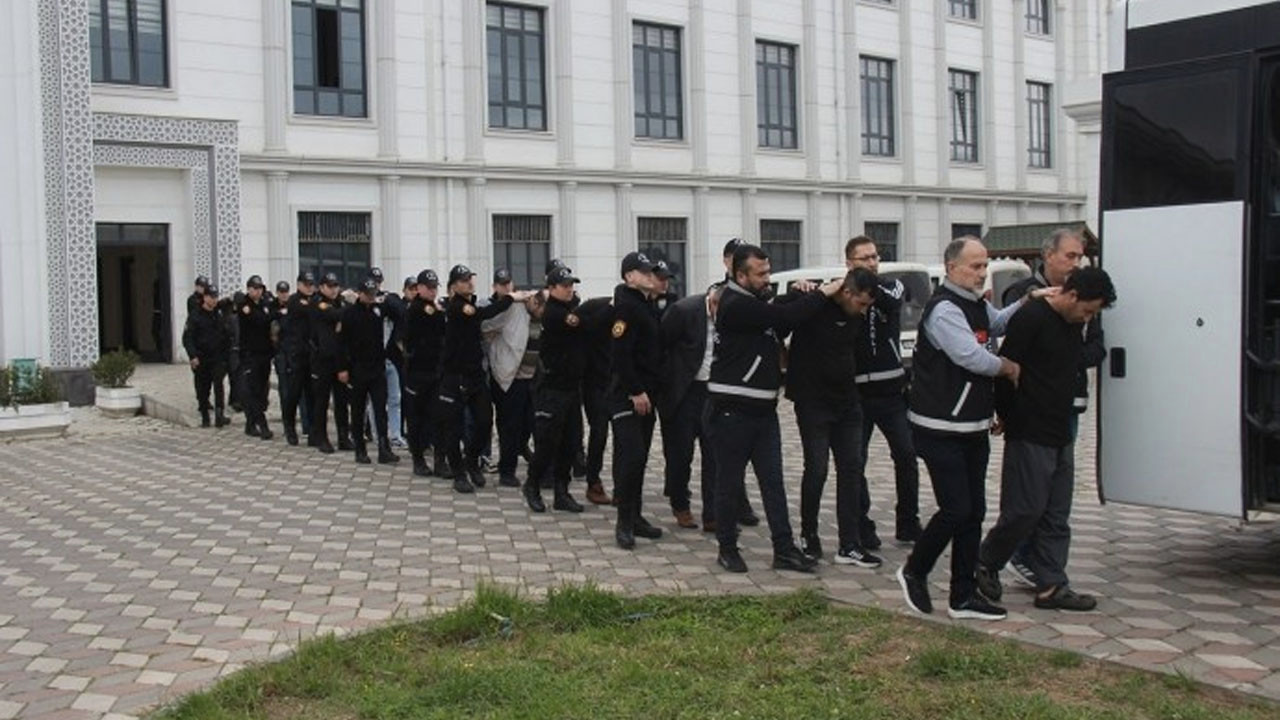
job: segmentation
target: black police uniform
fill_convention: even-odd
[[[659,537],[662,533],[640,517],[644,474],[656,420],[656,402],[661,384],[662,361],[659,320],[652,303],[642,291],[620,284],[615,288],[614,299],[615,318],[611,328],[612,341],[611,378],[608,400],[613,436],[613,468],[618,516],[615,532],[617,543],[626,550],[634,546],[634,535]],[[653,406],[647,415],[636,413],[631,397],[646,393]]]
[[[267,424],[266,413],[268,402],[271,361],[274,351],[271,341],[271,325],[275,317],[275,299],[264,297],[255,303],[248,295],[238,307],[237,316],[240,333],[240,344],[239,348],[242,397],[241,401],[246,417],[246,434],[269,439],[273,436]]]
[[[402,324],[405,361],[403,411],[407,419],[408,435],[407,440],[413,460],[415,474],[426,475],[432,472],[426,463],[425,452],[432,443],[433,435],[439,437],[440,431],[433,432],[433,424],[438,416],[437,405],[446,319],[444,311],[437,302],[416,297],[410,302]],[[435,467],[436,474],[443,474],[443,467]]]
[[[336,375],[339,369],[339,343],[338,334],[344,303],[340,295],[330,300],[319,294],[310,314],[311,324],[310,341],[311,345],[310,362],[313,404],[312,429],[308,443],[326,453],[335,451],[328,439],[327,428],[331,397],[339,449],[353,450],[349,430],[349,396],[347,384],[337,382]]]
[[[384,303],[368,302],[362,297],[342,310],[340,335],[340,371],[349,372],[350,406],[356,409],[353,419],[352,438],[357,462],[370,463],[366,449],[364,428],[366,403],[371,403],[378,442],[378,463],[390,463],[398,460],[391,450],[387,432],[387,413],[386,354],[384,342],[384,325],[387,315]],[[362,294],[371,294],[377,289],[372,281],[367,281]]]
[[[281,377],[280,393],[282,406],[282,416],[286,437],[291,444],[297,444],[295,424],[298,414],[301,409],[303,433],[309,435],[311,398],[310,385],[310,353],[312,321],[310,315],[314,307],[315,297],[298,291],[289,297],[286,307],[282,310],[279,355],[285,372]]]
[[[220,427],[230,423],[225,413],[224,381],[227,371],[227,357],[230,350],[230,340],[221,309],[205,310],[202,306],[197,308],[187,318],[182,337],[182,344],[189,358],[198,360],[198,365],[193,370],[195,389],[203,426],[210,425],[210,390],[214,393],[214,408],[216,412],[216,423]]]
[[[585,331],[583,340],[586,365],[582,386],[582,395],[588,430],[586,446],[586,480],[589,487],[600,486],[610,422],[610,414],[608,404],[608,392],[611,375],[612,343],[611,329],[614,313],[610,295],[584,301],[580,306],[580,313],[596,318],[596,322]],[[579,437],[578,444],[583,444]]]

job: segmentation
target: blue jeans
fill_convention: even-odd
[[[720,406],[713,401],[707,404],[708,417],[704,424],[716,462],[715,496],[717,539],[722,549],[735,549],[738,535],[738,522],[745,494],[745,472],[748,461],[754,469],[761,493],[774,551],[781,552],[794,547],[794,539],[784,485],[779,421],[775,409],[743,410]]]

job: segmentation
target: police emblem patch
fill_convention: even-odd
[[[325,302],[321,302],[318,306],[320,310],[327,310],[329,306],[329,304]]]
[[[428,315],[432,315],[435,313],[435,309],[434,305],[428,303],[424,305],[424,312]]]
[[[612,327],[611,333],[613,338],[621,338],[625,333],[627,329],[627,323],[622,320],[616,320]]]
[[[580,319],[577,315],[573,313],[569,313],[566,317],[565,323],[572,327],[577,327],[580,323]]]
[[[464,315],[471,316],[475,314],[477,309],[472,305],[468,304],[463,307],[462,311]]]

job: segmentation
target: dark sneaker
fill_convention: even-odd
[[[558,511],[565,511],[575,513],[580,513],[584,511],[584,507],[579,503],[567,492],[557,493],[554,497],[553,504],[553,508]]]
[[[739,517],[739,524],[746,527],[754,527],[760,525],[760,518],[752,511],[749,510]]]
[[[635,521],[633,531],[635,536],[643,538],[655,540],[661,538],[663,534],[662,529],[652,525],[649,521],[642,517],[638,517]]]
[[[871,569],[878,568],[882,565],[882,559],[859,548],[853,547],[839,549],[834,557],[834,563],[841,565],[853,565],[858,567]]]
[[[483,488],[486,484],[486,480],[480,466],[476,465],[469,465],[466,472],[470,484],[477,488]]]
[[[951,604],[948,609],[948,615],[954,619],[971,619],[988,621],[1003,620],[1008,616],[1005,609],[994,604],[988,602],[979,594],[975,593],[965,601],[959,604]]]
[[[723,568],[729,572],[734,573],[744,573],[748,572],[748,568],[741,556],[740,551],[736,548],[722,548],[719,552],[717,559],[717,563]]]
[[[526,503],[532,512],[539,513],[546,513],[546,507],[540,491],[537,486],[531,483],[523,486],[523,493]]]
[[[910,608],[921,614],[931,614],[933,610],[926,579],[907,573],[904,565],[898,569],[896,576],[899,584],[903,591],[905,600]]]
[[[787,570],[805,573],[813,573],[817,564],[816,560],[806,555],[797,548],[793,546],[780,552],[775,552],[771,568],[778,570]]]
[[[986,599],[992,602],[1000,602],[1002,595],[1002,586],[998,572],[979,565],[976,575],[976,581],[979,590]]]
[[[1088,612],[1096,609],[1097,602],[1095,597],[1085,594],[1077,594],[1068,586],[1057,586],[1048,597],[1036,596],[1034,603],[1035,607],[1042,609],[1052,609],[1079,612]]]
[[[913,520],[901,523],[896,527],[895,534],[895,540],[900,543],[907,544],[913,544],[918,540],[923,530],[917,518]]]
[[[453,487],[454,491],[461,494],[471,494],[475,492],[475,488],[471,482],[464,476],[459,476],[454,480]]]
[[[509,488],[521,487],[521,484],[517,477],[513,474],[501,474],[499,478],[499,485],[503,487],[511,487]]]
[[[1036,575],[1025,562],[1024,560],[1016,556],[1010,561],[1009,566],[1013,573],[1015,579],[1021,584],[1029,588],[1034,589],[1040,587],[1039,579]]]
[[[800,548],[803,553],[809,557],[815,560],[821,559],[824,555],[823,549],[819,537],[815,534],[813,535],[802,535],[801,540]]]

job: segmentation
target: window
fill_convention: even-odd
[[[633,26],[633,79],[635,136],[662,139],[679,139],[683,137],[682,120],[681,58],[680,33],[678,28],[637,22]]]
[[[363,0],[293,0],[292,7],[294,112],[301,115],[367,117],[365,62],[365,38]]]
[[[776,272],[793,269],[800,267],[801,221],[769,220],[760,220],[761,247],[770,257],[771,271]]]
[[[1045,83],[1027,82],[1027,97],[1028,157],[1029,168],[1051,168],[1051,86]]]
[[[756,47],[757,79],[757,110],[758,146],[793,149],[797,147],[797,120],[795,78],[795,61],[796,47],[757,40]]]
[[[541,288],[545,281],[546,266],[551,256],[551,216],[505,215],[493,215],[495,269],[505,268],[509,270],[517,287]]]
[[[639,250],[647,255],[651,261],[665,260],[675,276],[670,285],[670,291],[682,296],[685,294],[687,275],[686,271],[687,223],[686,218],[648,218],[640,217],[638,221],[638,240]]]
[[[1027,0],[1025,20],[1026,31],[1038,35],[1050,35],[1050,0]]]
[[[978,79],[977,73],[949,69],[949,100],[951,120],[951,128],[950,157],[953,162],[978,163],[978,131],[977,85]]]
[[[333,272],[346,288],[352,288],[365,278],[371,266],[371,213],[331,212],[300,212],[298,216],[299,230],[299,260],[301,269],[313,272],[319,280],[325,273]]]
[[[487,6],[487,52],[489,127],[523,130],[545,130],[547,126],[544,63],[543,11],[536,8],[490,2]]]
[[[168,87],[167,62],[167,35],[166,8],[163,0],[89,0],[91,63],[92,81],[158,87]]]
[[[948,0],[950,13],[952,17],[971,20],[977,20],[978,16],[978,0]]]
[[[892,262],[898,260],[899,224],[895,222],[866,222],[864,228],[864,234],[874,240],[880,260],[884,262]]]
[[[862,116],[862,152],[867,155],[892,157],[895,153],[895,127],[894,104],[894,61],[864,56],[860,60]]]
[[[981,224],[961,223],[952,223],[951,228],[951,239],[953,240],[967,236],[972,236],[981,239],[983,232],[983,227]]]

